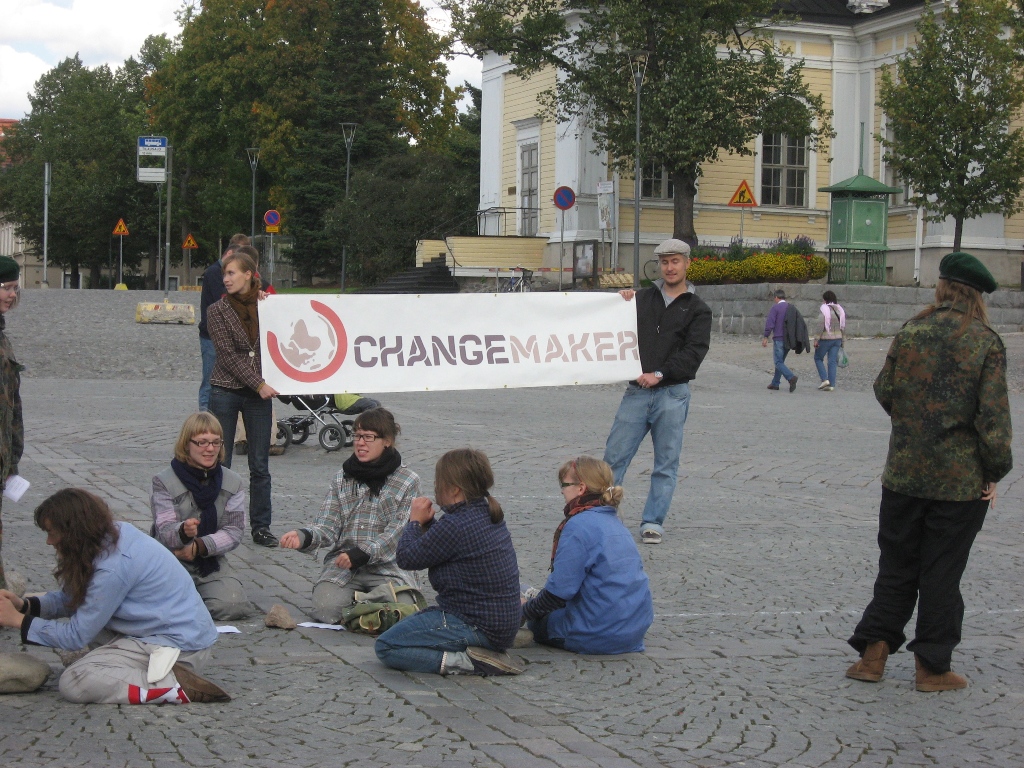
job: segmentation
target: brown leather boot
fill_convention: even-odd
[[[886,641],[877,641],[867,646],[861,659],[847,670],[846,676],[853,679],[870,682],[877,682],[881,680],[889,653],[889,647]]]
[[[172,668],[173,675],[191,703],[204,703],[227,702],[231,701],[230,695],[214,683],[200,676],[190,668],[182,664],[175,664]]]
[[[924,665],[919,657],[915,653],[916,671],[916,690],[922,692],[936,692],[962,689],[968,686],[967,678],[951,671],[940,673],[933,672]]]

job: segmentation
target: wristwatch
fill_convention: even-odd
[[[660,371],[654,371],[653,374],[658,380],[662,379],[664,374]]]

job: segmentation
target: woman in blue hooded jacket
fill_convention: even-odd
[[[537,642],[579,653],[596,654],[617,654],[644,650],[643,639],[653,620],[653,606],[649,584],[636,543],[617,515],[617,507],[622,498],[622,488],[613,484],[612,470],[606,462],[586,455],[563,464],[558,474],[562,494],[565,499],[564,519],[555,531],[552,551],[551,572],[543,590],[523,605],[523,614]]]

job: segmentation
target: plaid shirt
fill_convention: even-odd
[[[314,524],[299,531],[305,539],[303,551],[329,546],[330,550],[324,560],[324,567],[316,583],[327,581],[343,586],[351,580],[352,572],[334,565],[334,560],[344,551],[357,548],[369,555],[369,561],[358,571],[393,578],[397,583],[417,587],[416,577],[396,566],[396,550],[403,526],[408,522],[412,499],[420,494],[419,477],[403,465],[391,474],[377,497],[371,496],[368,486],[344,475],[343,470],[337,473]]]
[[[491,522],[486,498],[454,506],[425,528],[414,522],[407,524],[398,544],[397,561],[400,566],[412,570],[427,568],[430,583],[437,593],[437,609],[453,613],[482,632],[499,651],[511,646],[521,622],[519,571],[515,552],[505,521],[495,524]]]
[[[230,389],[248,388],[256,392],[263,382],[259,340],[254,345],[250,344],[243,325],[225,297],[210,305],[207,311],[207,329],[216,349],[216,363],[210,379],[212,385]]]

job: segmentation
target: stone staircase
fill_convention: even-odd
[[[445,262],[445,258],[439,256],[427,262],[422,266],[394,275],[377,285],[357,290],[361,294],[420,294],[459,293],[460,287]]]

